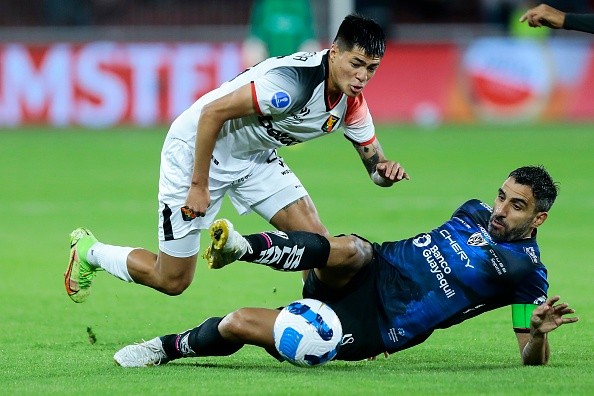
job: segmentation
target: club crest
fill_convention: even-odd
[[[323,125],[321,129],[325,132],[332,132],[333,130],[340,118],[333,115],[330,115]]]
[[[470,246],[486,246],[488,243],[483,237],[481,232],[475,232],[475,233],[471,235],[468,239],[467,244]]]

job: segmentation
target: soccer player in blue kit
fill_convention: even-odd
[[[329,237],[307,232],[267,232],[242,236],[224,219],[215,221],[211,227],[212,242],[205,254],[212,268],[220,268],[238,259],[263,264],[282,271],[309,270],[303,289],[303,297],[321,300],[334,309],[342,323],[344,336],[336,360],[359,360],[412,347],[426,340],[434,330],[449,327],[487,311],[508,305],[512,305],[512,318],[523,363],[527,365],[547,364],[550,355],[547,334],[564,324],[577,322],[578,318],[565,316],[575,312],[557,296],[547,298],[548,285],[546,268],[542,263],[536,238],[537,228],[544,224],[559,189],[543,166],[525,166],[512,171],[498,191],[493,207],[476,199],[469,200],[457,209],[449,220],[433,230],[404,240],[379,244],[369,242],[356,235]],[[120,349],[113,358],[123,367],[136,367],[165,363],[176,358],[233,354],[245,344],[261,346],[277,358],[272,331],[279,310],[259,308],[242,308],[224,317],[210,318],[197,327],[182,333],[167,335]]]

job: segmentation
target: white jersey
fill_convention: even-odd
[[[225,123],[217,139],[211,164],[211,175],[222,181],[237,180],[251,171],[251,163],[265,161],[275,148],[293,145],[332,133],[342,126],[345,136],[353,142],[364,145],[375,140],[375,129],[365,100],[361,93],[355,99],[342,94],[336,102],[330,103],[327,96],[328,64],[328,50],[320,52],[300,52],[292,55],[267,59],[245,71],[216,89],[204,95],[174,121],[169,132],[169,137],[182,140],[194,148],[199,117],[203,106],[247,84],[251,84],[253,103],[257,113],[251,116],[230,120]]]

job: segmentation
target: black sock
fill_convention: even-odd
[[[218,325],[223,318],[221,317],[211,317],[195,328],[178,334],[172,334],[160,337],[163,344],[163,348],[165,352],[170,359],[175,359],[183,357],[216,356],[225,356],[233,354],[243,347],[244,344],[226,341],[221,335],[218,330]]]
[[[330,244],[328,240],[321,235],[315,233],[300,231],[280,232],[277,231],[273,232],[263,232],[258,234],[244,235],[244,237],[252,247],[252,253],[248,252],[241,257],[241,260],[251,262],[263,264],[281,271],[298,271],[316,268],[320,268],[326,266],[330,251]]]

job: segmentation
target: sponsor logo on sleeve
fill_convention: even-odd
[[[286,92],[282,91],[278,91],[273,95],[271,99],[271,103],[275,108],[282,109],[287,107],[291,103],[291,99],[290,95]]]

